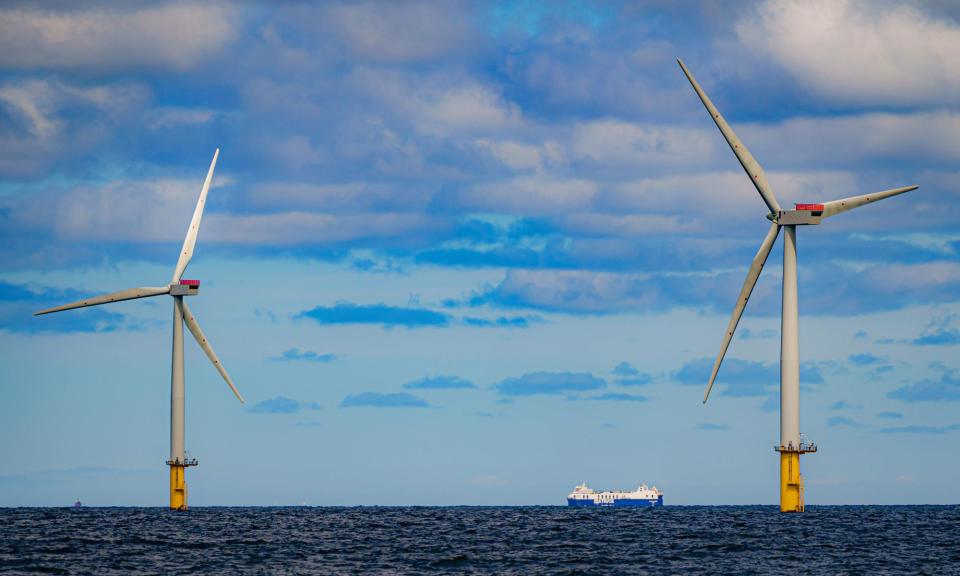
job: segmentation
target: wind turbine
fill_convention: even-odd
[[[170,444],[170,459],[166,462],[170,468],[170,509],[187,510],[187,485],[185,481],[185,468],[198,465],[197,460],[186,456],[184,445],[185,430],[184,409],[185,387],[183,353],[183,326],[184,322],[201,348],[241,403],[244,401],[210,344],[184,299],[185,296],[196,296],[199,291],[199,280],[181,280],[183,274],[193,255],[205,204],[219,153],[218,148],[214,155],[205,180],[172,277],[169,285],[158,287],[138,287],[82,300],[36,312],[35,316],[78,308],[161,295],[170,295],[173,299],[173,329],[171,379]]]
[[[816,204],[796,204],[794,210],[782,210],[768,182],[762,168],[737,136],[683,63],[678,58],[679,65],[751,180],[769,210],[766,218],[772,222],[749,269],[731,317],[705,391],[703,402],[706,403],[738,323],[770,252],[782,227],[784,234],[782,303],[781,319],[780,444],[774,448],[780,453],[780,512],[802,512],[804,508],[804,490],[799,458],[802,453],[817,452],[816,444],[802,441],[799,429],[799,353],[796,226],[817,225],[824,219],[876,201],[914,190],[919,186],[909,186]]]

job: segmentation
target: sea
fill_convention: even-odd
[[[159,508],[0,508],[0,572],[30,574],[707,574],[960,575],[960,506],[809,506],[803,514],[781,514],[774,506],[667,506],[658,508],[475,507],[196,507],[182,513]]]

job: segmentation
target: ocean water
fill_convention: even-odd
[[[105,574],[117,573],[282,574],[713,574],[960,574],[960,508],[953,506],[811,506],[805,514],[785,515],[768,506],[666,507],[658,509],[597,509],[554,507],[500,507],[194,508],[184,514],[156,508],[0,509],[0,573]]]

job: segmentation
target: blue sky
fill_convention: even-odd
[[[781,204],[827,200],[915,183],[921,189],[799,231],[803,431],[822,448],[803,460],[808,503],[956,503],[954,451],[960,432],[960,102],[960,11],[952,2],[769,1],[734,3],[674,2],[145,3],[6,3],[0,10],[0,433],[9,451],[0,468],[0,505],[165,504],[168,442],[170,303],[162,297],[37,318],[32,311],[87,295],[167,282],[214,148],[222,149],[195,256],[185,276],[204,281],[191,307],[248,403],[241,407],[192,341],[187,342],[187,450],[201,462],[189,475],[191,504],[558,504],[578,481],[609,488],[655,482],[673,504],[773,503],[777,497],[780,247],[772,253],[707,406],[699,400],[747,266],[768,226],[761,201],[675,63],[681,56],[766,170]]]

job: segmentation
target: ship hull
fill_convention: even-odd
[[[658,507],[663,506],[663,497],[661,495],[656,499],[616,499],[611,502],[596,502],[591,499],[581,499],[567,498],[568,506],[579,507]]]

